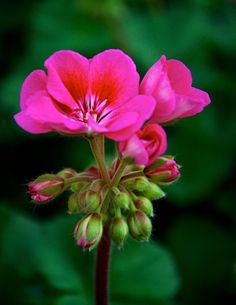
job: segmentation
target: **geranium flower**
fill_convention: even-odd
[[[155,122],[162,123],[186,117],[192,116],[202,111],[210,102],[209,94],[199,89],[192,87],[192,78],[190,70],[181,62],[173,59],[169,60],[168,61],[164,55],[148,70],[141,83],[140,88],[140,93],[151,95],[156,99],[156,106],[152,117]]]
[[[90,60],[73,51],[66,50],[56,52],[46,60],[45,65],[47,70],[47,74],[42,70],[35,70],[27,77],[22,87],[20,100],[21,112],[15,115],[15,120],[22,128],[31,133],[45,133],[55,131],[60,133],[69,134],[98,133],[117,141],[122,141],[128,138],[138,131],[146,120],[150,118],[155,106],[155,101],[151,96],[139,95],[138,91],[139,83],[139,77],[135,65],[131,59],[120,50],[107,50],[95,56]]]
[[[167,147],[167,139],[166,134],[163,128],[156,124],[153,123],[146,126],[141,130],[139,131],[129,139],[119,144],[119,151],[126,157],[130,157],[134,158],[134,163],[141,165],[150,165],[156,160],[158,156],[164,153]]]

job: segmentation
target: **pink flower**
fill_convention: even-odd
[[[146,174],[153,182],[163,184],[174,182],[175,180],[179,178],[180,174],[179,170],[179,166],[176,164],[175,160],[170,158],[164,157],[160,157],[162,163],[165,163],[160,166],[154,169],[149,170],[147,167],[146,172]]]
[[[163,55],[148,71],[141,83],[140,92],[142,94],[152,95],[156,101],[156,106],[152,116],[153,120],[159,123],[162,123],[194,115],[202,111],[204,107],[210,103],[210,99],[207,93],[192,86],[192,78],[191,73],[187,67],[182,62],[173,59],[169,60]]]
[[[135,65],[131,59],[120,50],[107,50],[95,56],[90,60],[73,51],[63,50],[55,53],[46,60],[45,65],[47,70],[47,74],[42,70],[35,70],[27,77],[22,87],[20,99],[21,112],[15,115],[15,120],[22,128],[31,133],[45,133],[54,131],[66,134],[97,133],[102,134],[114,140],[122,141],[128,138],[138,131],[146,120],[150,118],[155,106],[155,101],[151,96],[139,95],[138,91],[139,83],[139,77]]]
[[[143,165],[149,165],[153,163],[159,155],[165,152],[167,145],[167,141],[166,134],[162,127],[153,123],[146,126],[141,130],[139,131],[128,140],[120,143],[119,146],[119,151],[126,157],[133,157],[136,164]]]

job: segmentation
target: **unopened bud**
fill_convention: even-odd
[[[81,210],[81,208],[79,204],[79,194],[77,193],[72,193],[69,198],[68,201],[68,210],[69,214],[76,214],[80,212]]]
[[[54,198],[61,193],[64,189],[64,179],[55,175],[51,174],[46,174],[41,176],[40,176],[35,180],[28,185],[29,192],[32,199],[37,202],[40,203],[48,201]]]
[[[68,179],[73,177],[77,175],[77,172],[74,170],[70,168],[66,168],[62,170],[57,173],[57,176],[62,177],[60,178]]]
[[[109,232],[110,236],[115,244],[119,247],[122,247],[125,239],[128,235],[129,230],[126,221],[121,217],[116,217],[118,218],[114,218],[111,223],[109,228]]]
[[[125,210],[129,209],[129,205],[130,199],[128,194],[124,192],[121,192],[116,195],[114,201],[115,199],[115,204],[120,208]]]
[[[143,196],[151,200],[155,200],[163,198],[165,195],[165,194],[161,188],[157,185],[153,183],[149,183],[149,187],[143,192],[142,193]]]
[[[143,212],[141,210],[137,210],[128,218],[128,222],[129,230],[133,238],[134,238],[141,241],[147,241],[150,237],[152,229],[152,225],[151,221],[147,215]]]
[[[89,190],[85,192],[84,197],[86,211],[87,213],[95,211],[100,205],[102,200],[101,195],[96,192],[92,191],[93,190]]]
[[[76,192],[80,192],[82,189],[86,184],[85,182],[75,182],[71,184],[71,191]]]
[[[74,237],[76,241],[77,245],[81,246],[82,248],[91,250],[96,247],[100,240],[102,236],[103,231],[102,218],[100,214],[95,212],[86,216],[79,221],[76,226],[74,232]]]
[[[149,182],[147,178],[145,177],[138,177],[140,178],[136,178],[134,181],[133,186],[134,189],[141,192],[145,190],[149,187]]]
[[[140,197],[142,196],[138,197],[136,201],[135,200],[135,204],[136,208],[144,212],[147,216],[152,217],[153,215],[153,207],[152,203],[148,198],[144,197]]]
[[[161,159],[164,164],[162,164],[159,166],[155,168],[150,169],[152,170],[147,169],[147,174],[149,178],[150,178],[152,182],[162,185],[169,184],[177,180],[179,177],[180,176],[179,167],[176,163],[172,156],[168,157],[170,158],[164,157],[161,158]]]

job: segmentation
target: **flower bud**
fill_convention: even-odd
[[[141,192],[148,188],[149,186],[149,182],[147,178],[145,177],[138,177],[140,178],[136,178],[134,181],[133,186],[134,189]]]
[[[62,170],[57,173],[57,176],[62,177],[60,178],[68,179],[73,177],[77,175],[77,172],[74,170],[70,168],[66,168]]]
[[[94,191],[90,190],[89,190],[85,192],[84,195],[85,208],[87,213],[95,211],[100,205],[102,200],[101,195]]]
[[[83,182],[75,182],[71,184],[71,191],[76,192],[80,192],[85,185],[87,183]]]
[[[152,203],[148,198],[144,197],[138,197],[135,202],[135,204],[136,208],[144,212],[147,216],[152,217],[153,215],[153,207]]]
[[[147,174],[150,178],[152,182],[162,185],[169,184],[177,180],[179,177],[180,176],[179,167],[173,159],[171,158],[161,157],[163,158],[159,158],[165,163],[147,172]]]
[[[152,229],[152,225],[151,221],[147,215],[142,211],[141,210],[137,210],[128,218],[128,222],[129,230],[133,238],[134,238],[141,241],[145,241],[149,239],[151,234]]]
[[[46,174],[41,176],[40,176],[35,180],[28,185],[29,192],[32,199],[37,202],[40,203],[48,201],[54,198],[61,193],[64,189],[64,179],[55,175],[51,174]]]
[[[118,207],[122,209],[127,210],[129,209],[129,205],[130,199],[128,194],[124,192],[122,192],[118,193],[115,197],[115,203]]]
[[[149,187],[143,192],[142,193],[143,196],[146,197],[151,200],[155,200],[160,199],[165,196],[165,194],[159,186],[153,183],[149,183]]]
[[[100,240],[102,236],[103,231],[102,218],[100,214],[95,212],[86,216],[79,221],[76,226],[74,232],[74,237],[78,246],[81,246],[82,248],[91,250],[96,247]]]
[[[68,213],[71,214],[76,214],[80,212],[81,212],[81,208],[79,204],[79,194],[77,193],[72,193],[69,198],[68,201]]]
[[[121,217],[118,217],[113,219],[110,225],[109,230],[110,237],[111,237],[113,241],[119,248],[123,246],[123,243],[125,239],[128,235],[129,231],[128,226],[125,220]]]

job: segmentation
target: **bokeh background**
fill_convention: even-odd
[[[51,134],[33,136],[22,131],[15,123],[12,117],[19,109],[19,91],[24,78],[34,69],[43,67],[43,61],[53,52],[60,49],[73,49],[89,57],[107,48],[121,48],[134,59],[141,75],[163,54],[183,61],[192,71],[195,86],[208,91],[213,103],[199,116],[185,119],[173,126],[168,127],[169,145],[168,152],[175,155],[178,163],[182,165],[182,178],[173,186],[169,187],[167,198],[155,203],[154,231],[152,241],[148,244],[139,244],[132,241],[127,242],[124,250],[113,250],[111,274],[111,305],[129,304],[134,305],[235,305],[236,277],[236,250],[235,246],[236,220],[235,180],[236,174],[236,102],[236,3],[232,1],[212,0],[160,1],[150,0],[21,0],[1,1],[0,18],[0,60],[1,64],[0,83],[0,142],[1,168],[0,247],[0,279],[1,301],[6,305],[93,305],[93,279],[94,253],[84,253],[74,245],[72,234],[77,217],[67,216],[66,195],[47,205],[36,207],[31,203],[27,194],[26,183],[43,173],[58,171],[65,167],[73,167],[78,170],[82,170],[93,161],[87,145],[81,138],[69,138]],[[112,146],[107,144],[108,159],[112,157]]]

